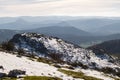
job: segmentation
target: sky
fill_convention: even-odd
[[[4,17],[8,16],[6,17],[13,16],[110,16],[114,17],[113,16],[117,17],[119,16],[120,18],[120,0],[0,0],[0,17]]]

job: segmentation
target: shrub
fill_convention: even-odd
[[[92,66],[96,67],[98,65],[94,62],[91,62]]]
[[[55,53],[50,53],[49,56],[54,60],[60,63],[64,62],[63,61],[61,58],[63,57],[63,54]]]
[[[4,42],[0,45],[2,45],[2,49],[9,51],[13,51],[14,49],[14,44],[11,42]]]
[[[19,48],[18,51],[17,49],[18,55],[24,55],[25,53],[23,49]]]
[[[101,69],[96,68],[96,70],[109,74],[112,74],[116,76],[120,77],[120,69],[118,68],[112,69],[114,68],[107,67],[105,67]]]
[[[116,72],[115,76],[116,74],[119,78],[120,76],[120,72]]]
[[[52,65],[57,68],[61,68],[61,66],[57,64]]]
[[[71,66],[76,67],[80,66],[81,67],[84,69],[88,69],[88,66],[83,64],[84,63],[78,62],[79,63],[75,62],[73,63],[69,63]]]
[[[51,64],[55,62],[54,61],[46,58],[39,57],[37,60],[38,62],[42,62],[47,64]]]
[[[70,65],[68,66],[62,66],[62,68],[65,68],[69,69],[74,70],[74,67]]]
[[[67,68],[70,69],[74,70],[74,67],[70,66]]]
[[[109,67],[105,67],[100,70],[105,73],[109,73],[109,74],[117,71],[115,71],[115,70]]]

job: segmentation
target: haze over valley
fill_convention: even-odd
[[[74,43],[80,45],[84,47],[86,47],[97,44],[97,43],[101,43],[101,42],[109,40],[120,39],[119,33],[120,35],[120,31],[119,27],[120,25],[119,23],[120,19],[115,17],[83,17],[77,16],[79,17],[61,16],[43,16],[33,17],[27,16],[25,17],[4,17],[0,18],[1,22],[0,21],[0,26],[3,26],[1,27],[0,28],[1,29],[0,31],[2,35],[1,36],[1,37],[4,36],[4,38],[0,39],[0,42],[10,39],[13,35],[17,33],[28,32],[35,32],[48,35],[50,36],[54,36],[59,37],[63,39]],[[5,31],[9,32],[9,34],[6,33]],[[3,35],[7,34],[6,35],[6,36]],[[8,34],[10,36],[7,36]]]

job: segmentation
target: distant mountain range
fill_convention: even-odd
[[[0,18],[0,23],[1,29],[10,29],[19,30],[23,30],[27,29],[25,30],[36,28],[46,27],[53,26],[61,26],[66,27],[64,26],[71,27],[75,27],[81,30],[83,30],[94,34],[95,35],[105,35],[116,34],[120,33],[120,28],[119,30],[120,23],[119,25],[120,19],[120,18],[114,18],[116,17],[111,18],[101,17],[78,17],[62,16],[45,16],[35,17],[31,17],[27,16],[29,17],[12,17],[12,18],[10,17]]]
[[[87,45],[86,44],[89,46],[99,43],[110,40],[119,39],[120,39],[120,34],[116,34],[105,36],[95,36],[92,34],[88,32],[72,27],[65,27],[61,26],[63,27],[57,26],[49,26],[51,27],[46,27],[33,29],[27,30],[15,30],[1,29],[0,32],[0,38],[1,36],[0,41],[1,42],[11,39],[12,36],[18,33],[28,32],[32,32],[44,34],[51,36],[55,36],[64,39],[62,40],[66,40],[75,44],[81,45],[81,44],[85,45],[83,44]]]
[[[108,34],[106,35],[111,34],[120,33],[120,22],[115,22],[117,23],[112,23],[104,26],[97,29],[96,28],[96,32],[103,34]]]
[[[29,32],[35,32],[44,34],[57,36],[60,37],[57,35],[62,35],[60,36],[65,35],[73,36],[71,35],[76,36],[92,36],[92,34],[88,32],[81,30],[71,26],[64,26],[58,25],[60,26],[52,26],[39,28],[30,30],[26,30]]]
[[[65,27],[61,26],[63,27],[59,26],[61,27],[55,26],[51,27],[53,26],[49,27],[45,27],[33,29],[27,30],[12,30],[4,29],[0,29],[0,34],[1,32],[0,37],[1,37],[0,42],[7,40],[8,40],[14,35],[18,33],[29,32],[35,32],[48,35],[50,36],[54,36],[62,38],[69,41],[70,40],[66,39],[70,37],[71,38],[75,36],[79,36],[77,37],[82,36],[91,36],[93,35],[85,31],[72,27]]]
[[[1,32],[0,37],[3,37],[0,40],[0,42],[10,39],[11,37],[12,36],[17,33],[28,32],[35,32],[48,35],[51,36],[55,36],[71,42],[77,44],[84,45],[85,43],[86,47],[89,46],[109,40],[120,39],[120,32],[119,24],[120,18],[97,18],[89,17],[91,18],[81,17],[67,17],[63,16],[57,17],[53,16],[49,17],[49,16],[44,17],[40,16],[41,17],[10,17],[0,18],[0,28],[1,28],[0,32]],[[5,33],[5,31],[6,31],[8,32]],[[3,31],[4,28],[4,33]],[[9,31],[9,35],[8,33]]]
[[[29,28],[30,26],[33,26],[32,24],[22,19],[18,19],[16,21],[13,22],[5,23],[4,24],[0,24],[0,26],[2,26],[3,29],[11,29],[11,30],[16,30],[19,29],[19,30],[26,29],[25,27]],[[28,27],[29,26],[29,27]]]

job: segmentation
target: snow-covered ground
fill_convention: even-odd
[[[96,71],[97,70],[86,69],[82,69],[78,67],[79,68],[75,68],[75,70],[71,70],[66,68],[63,68],[61,69],[68,70],[76,72],[82,72],[87,76],[95,77],[103,80],[115,80],[113,78],[107,75],[102,72]],[[117,78],[117,77],[116,76],[116,78]]]
[[[10,70],[17,69],[26,71],[26,75],[31,76],[45,76],[58,77],[63,79],[64,80],[73,80],[73,79],[71,76],[67,76],[67,75],[62,73],[58,71],[58,69],[54,67],[44,63],[40,62],[33,61],[28,59],[29,58],[23,57],[16,57],[16,55],[11,54],[3,52],[0,52],[0,66],[3,66],[4,68],[4,70],[0,70],[0,72],[8,73]],[[96,71],[86,70],[80,69],[76,69],[76,71],[79,71],[80,70],[84,73],[89,76],[97,77],[102,79],[105,80],[115,80],[113,79],[103,75],[102,73]],[[81,79],[74,79],[75,80],[83,80]]]
[[[76,71],[82,71],[85,75],[95,77],[105,80],[113,80],[115,79],[111,78],[104,74],[104,73],[93,70],[87,69],[89,70],[80,69],[76,69]]]
[[[10,53],[0,52],[0,66],[3,66],[4,68],[4,70],[0,70],[0,72],[8,73],[10,70],[17,69],[26,71],[26,75],[31,76],[45,76],[58,77],[63,79],[64,80],[73,80],[73,78],[69,76],[66,76],[68,75],[62,73],[56,70],[58,69],[54,67],[47,64],[45,64],[43,63],[30,60],[25,57],[19,58],[20,57],[16,57],[16,55],[8,54]],[[75,79],[78,80],[82,80],[80,79]]]

